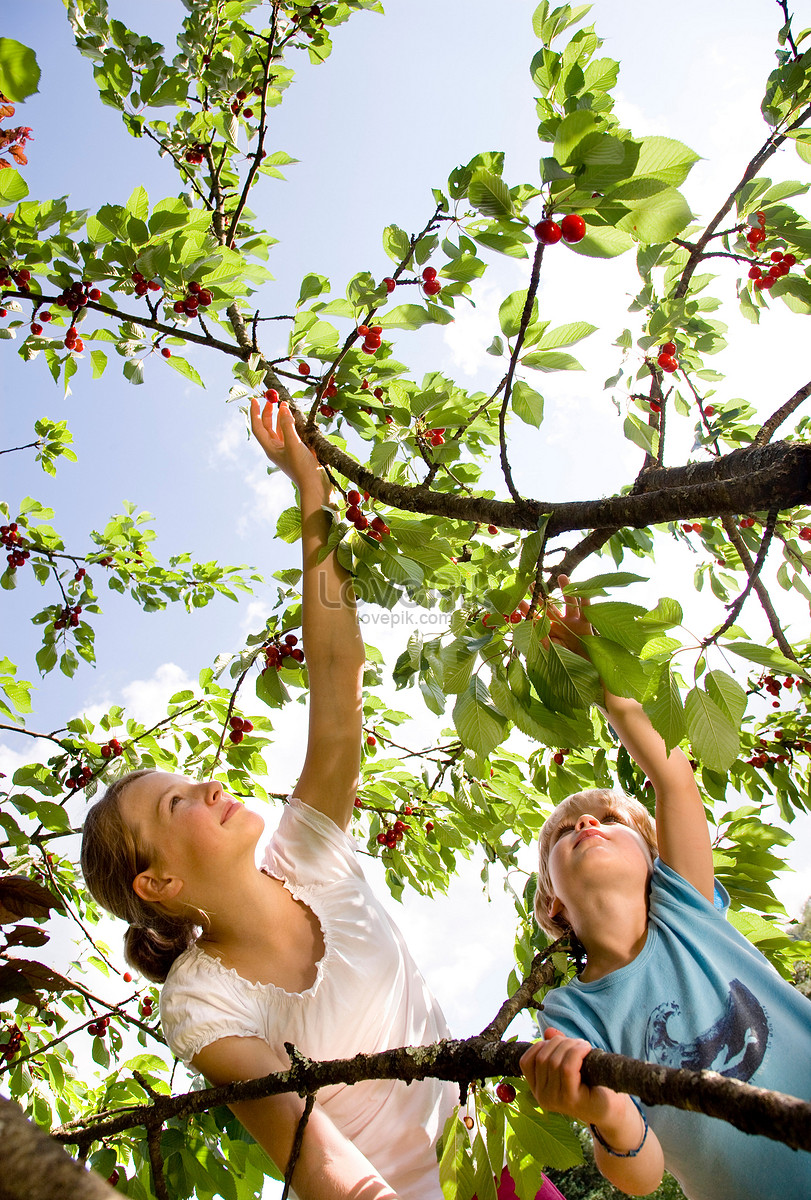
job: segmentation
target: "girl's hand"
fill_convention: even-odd
[[[254,436],[262,447],[271,463],[289,477],[300,491],[311,487],[322,493],[324,503],[328,503],[330,492],[329,479],[311,449],[303,443],[297,432],[293,416],[287,404],[283,402],[279,403],[274,427],[273,403],[267,402],[261,412],[258,398],[251,397],[251,425]]]
[[[551,622],[550,639],[565,646],[582,657],[587,657],[580,642],[584,637],[591,636],[593,632],[586,615],[588,604],[588,598],[580,599],[571,595],[565,597],[565,610],[562,614],[560,610],[552,601],[547,603],[546,610]],[[558,582],[562,589],[569,585],[569,577],[565,575],[558,575]]]
[[[601,1121],[609,1121],[625,1108],[625,1098],[607,1088],[601,1087],[589,1087],[582,1083],[580,1074],[583,1061],[592,1048],[587,1041],[568,1037],[555,1028],[550,1027],[545,1030],[543,1040],[533,1044],[520,1060],[520,1067],[538,1104],[547,1112],[557,1112],[589,1124],[599,1125]]]

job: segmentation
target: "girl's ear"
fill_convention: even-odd
[[[135,877],[132,884],[133,890],[143,900],[149,903],[165,903],[175,898],[183,887],[183,881],[177,877],[161,877],[151,867]]]
[[[558,917],[562,915],[565,921],[567,920],[564,907],[559,898],[555,896],[552,899],[548,907],[548,914],[551,919],[557,922]]]

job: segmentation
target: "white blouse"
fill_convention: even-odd
[[[283,1044],[289,1041],[312,1060],[321,1061],[404,1046],[429,1044],[449,1036],[444,1017],[407,950],[403,937],[371,890],[358,861],[354,841],[326,815],[292,797],[263,855],[262,869],[282,880],[293,897],[307,905],[320,921],[325,947],[313,985],[302,993],[290,993],[275,985],[249,982],[195,945],[174,962],[161,993],[160,1014],[164,1034],[172,1051],[187,1064],[203,1047],[221,1038],[232,1036],[260,1037],[287,1059]],[[317,1100],[340,1131],[357,1146],[402,1200],[442,1200],[434,1145],[459,1096],[454,1083],[428,1079],[409,1084],[394,1080],[372,1080],[321,1088]]]

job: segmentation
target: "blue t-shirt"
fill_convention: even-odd
[[[717,881],[715,906],[673,870],[657,859],[652,876],[647,940],[641,953],[631,963],[593,982],[574,981],[547,994],[540,1017],[542,1027],[553,1026],[568,1036],[583,1038],[598,1048],[671,1067],[714,1070],[727,1077],[807,1099],[811,1098],[811,1003],[779,975],[760,952],[724,918],[730,897]],[[811,1153],[795,1151],[776,1141],[743,1133],[725,1121],[670,1107],[640,1105],[663,1148],[666,1168],[677,1177],[689,1200],[802,1200],[811,1197]]]

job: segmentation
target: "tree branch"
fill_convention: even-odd
[[[75,1122],[51,1131],[55,1141],[83,1146],[139,1125],[186,1118],[220,1105],[290,1092],[312,1093],[327,1085],[350,1084],[368,1079],[397,1079],[409,1082],[431,1077],[465,1084],[488,1077],[520,1075],[519,1060],[532,1043],[510,1042],[474,1037],[465,1041],[445,1040],[429,1046],[407,1047],[315,1064],[299,1054],[291,1070],[251,1080],[160,1099],[111,1119],[87,1124]],[[811,1102],[725,1078],[715,1072],[669,1068],[594,1049],[587,1055],[580,1075],[589,1086],[599,1085],[639,1096],[645,1104],[665,1104],[723,1119],[745,1132],[766,1137],[811,1152]]]
[[[168,1190],[163,1168],[163,1158],[161,1148],[162,1125],[157,1123],[148,1125],[147,1134],[147,1140],[151,1172],[155,1196],[159,1200],[171,1200]]]
[[[298,1123],[291,1152],[285,1173],[284,1184],[281,1200],[287,1200],[292,1182],[293,1173],[300,1154],[304,1133],[315,1102],[315,1093],[309,1093],[306,1098],[304,1110]]]
[[[729,613],[723,624],[709,637],[701,644],[705,649],[717,641],[720,636],[736,621],[751,590],[758,580],[764,565],[774,532],[777,516],[777,510],[772,508],[769,513],[756,560],[754,564],[747,568],[748,580],[743,590],[735,601],[728,605]]]
[[[767,590],[761,579],[755,578],[754,588],[768,620],[773,635],[782,653],[793,661],[798,661],[795,653],[787,639],[781,627]],[[729,516],[722,518],[722,525],[729,540],[736,550],[747,572],[751,576],[754,568],[754,564],[747,547],[740,533],[733,520]]]
[[[482,1031],[479,1036],[484,1040],[492,1040],[501,1039],[505,1031],[518,1013],[533,1004],[535,994],[540,990],[551,986],[554,979],[554,967],[547,960],[555,953],[563,949],[568,942],[567,933],[535,956],[528,974],[514,994],[505,1001],[494,1018]]]
[[[771,416],[766,421],[753,439],[753,446],[762,446],[768,443],[776,430],[811,394],[811,380],[802,387]]]
[[[530,320],[537,291],[545,244],[539,240],[536,247],[530,280],[519,327],[506,376],[504,395],[499,413],[499,427],[500,457],[502,470],[509,492],[517,503],[521,503],[521,498],[514,484],[507,455],[506,436],[506,413],[511,396],[513,379],[519,356]]]

